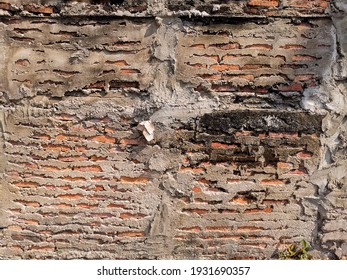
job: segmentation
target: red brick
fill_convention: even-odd
[[[36,13],[51,14],[53,13],[53,7],[41,6],[43,5],[39,6],[29,5],[31,4],[24,6],[25,10],[26,10],[30,12]]]
[[[240,48],[240,44],[236,43],[222,43],[220,44],[213,44],[209,45],[209,48],[215,48],[223,50],[227,50],[238,49]]]
[[[20,219],[19,221],[26,224],[31,225],[39,225],[39,221],[32,219]]]
[[[216,142],[212,142],[211,145],[212,148],[223,149],[234,149],[238,147],[236,145],[232,145],[223,143]]]
[[[240,226],[237,228],[237,232],[243,232],[258,231],[263,230],[263,228],[254,226]]]
[[[32,201],[20,200],[16,200],[14,201],[22,204],[26,206],[33,207],[38,207],[41,205],[39,204],[41,203]]]
[[[35,245],[30,248],[32,250],[47,251],[45,252],[51,251],[51,252],[55,251],[55,247],[53,246],[43,246]]]
[[[193,186],[192,189],[193,192],[198,193],[202,192],[201,188],[196,186]]]
[[[201,215],[209,213],[208,212],[208,210],[204,209],[183,209],[183,212],[187,212],[194,213]]]
[[[84,172],[102,172],[102,168],[99,166],[95,165],[93,166],[89,166],[75,167],[76,172],[77,171]]]
[[[95,191],[103,191],[106,189],[104,187],[100,185],[96,185],[95,187],[90,189],[90,190]]]
[[[304,1],[300,0],[288,0],[287,3],[288,6],[295,8],[302,8],[311,9],[315,7],[320,8],[324,8],[324,9],[328,7],[329,0],[308,0]]]
[[[263,209],[257,209],[259,208],[253,209],[247,209],[243,212],[246,213],[269,213],[273,212],[272,208],[271,207],[267,207]]]
[[[135,177],[121,176],[120,180],[122,183],[126,183],[141,184],[149,182],[149,178],[148,177],[138,176],[140,177]]]
[[[174,239],[186,239],[186,237],[181,235],[178,235],[174,236]]]
[[[106,63],[104,64],[108,64],[116,66],[129,66],[129,65],[125,60],[121,60],[113,61],[108,60],[104,62]]]
[[[146,144],[145,140],[143,139],[137,139],[123,138],[122,140],[121,138],[120,144],[125,145],[139,145]]]
[[[132,219],[130,218],[136,219],[140,219],[146,217],[147,215],[139,213],[134,214],[132,213],[121,213],[120,216],[121,219]]]
[[[198,68],[205,69],[207,68],[207,64],[203,64],[199,63],[192,64],[188,63],[187,65],[192,67],[195,68],[200,69]]]
[[[212,65],[211,64],[210,69],[219,71],[223,71],[238,70],[240,69],[240,66],[239,65],[223,64],[214,64],[216,65]]]
[[[282,169],[291,169],[293,168],[293,164],[292,163],[282,162],[277,162],[277,168]]]
[[[269,137],[272,138],[290,138],[288,139],[292,138],[293,139],[298,138],[298,133],[294,132],[288,133],[290,132],[284,133],[279,133],[269,132]]]
[[[270,68],[270,66],[269,65],[261,64],[245,64],[242,68],[242,70],[251,70],[265,68]]]
[[[71,148],[65,145],[56,145],[50,144],[48,145],[42,145],[43,148],[47,150],[55,151],[59,151],[64,152],[71,150]]]
[[[105,85],[105,81],[98,81],[94,83],[92,83],[90,84],[85,87],[85,89],[105,89],[106,83]]]
[[[109,179],[101,176],[95,176],[91,178],[91,180],[96,181],[109,181]]]
[[[72,205],[65,203],[61,203],[54,205],[59,208],[72,208]]]
[[[12,177],[20,177],[20,176],[19,172],[13,171],[7,171],[5,174]]]
[[[77,116],[66,114],[59,114],[61,115],[57,115],[55,118],[62,121],[71,121],[77,118],[75,117]]]
[[[12,5],[8,3],[2,3],[4,2],[0,3],[0,9],[7,10],[13,10]]]
[[[88,158],[84,156],[73,156],[69,157],[59,157],[58,160],[66,162],[82,161],[88,160]]]
[[[303,88],[302,84],[298,83],[291,83],[293,84],[286,85],[282,85],[278,87],[279,90],[283,92],[301,91],[303,90]]]
[[[294,55],[292,58],[293,61],[313,61],[318,59],[317,57],[309,55]]]
[[[17,225],[11,225],[7,227],[8,230],[15,231],[22,231],[23,229],[23,228]]]
[[[255,201],[255,199],[251,199],[246,197],[240,196],[241,197],[236,197],[229,201],[231,202],[239,204],[247,204],[254,203]]]
[[[247,4],[250,6],[269,7],[277,7],[279,4],[279,0],[248,0]]]
[[[72,181],[86,181],[86,179],[82,177],[77,177],[65,176],[67,177],[62,177],[63,180]]]
[[[254,75],[248,75],[250,74],[244,75],[229,75],[227,74],[223,76],[224,78],[224,80],[229,80],[235,78],[244,79],[249,81],[253,81],[254,79]]]
[[[207,185],[212,183],[208,180],[206,179],[199,179],[198,182],[202,184],[207,184]]]
[[[289,49],[305,49],[306,47],[302,45],[296,44],[285,44],[287,45],[280,46],[280,48]]]
[[[62,168],[51,166],[42,166],[42,170],[45,171],[70,171],[73,169],[69,168]]]
[[[119,208],[124,209],[127,207],[125,206],[126,205],[120,204],[111,203],[107,205],[107,208]]]
[[[91,162],[92,161],[103,161],[107,160],[107,157],[103,156],[94,156],[96,155],[90,157]],[[100,170],[101,171],[102,171],[101,167]]]
[[[243,181],[239,179],[229,179],[228,177],[227,182],[228,183],[232,183],[230,184],[239,183]]]
[[[60,194],[62,195],[58,195],[57,198],[66,199],[79,199],[83,197],[83,195],[81,194]]]
[[[22,166],[26,168],[34,169],[38,169],[38,165],[34,163],[22,163],[24,164],[19,164]]]
[[[203,44],[196,44],[189,46],[192,48],[204,49],[205,47],[205,45]]]
[[[211,81],[214,80],[220,80],[222,79],[222,75],[220,74],[204,74],[199,76],[202,77],[200,78]]]
[[[89,140],[103,143],[115,143],[117,141],[116,138],[110,136],[104,135],[98,135],[100,136],[96,136],[88,138]]]
[[[38,183],[34,182],[17,182],[13,184],[17,186],[17,187],[24,188],[36,188],[38,185]]]
[[[106,125],[104,129],[105,133],[110,133],[110,134],[118,132],[117,131],[117,130],[111,127],[107,126]]]
[[[273,48],[273,46],[272,45],[264,44],[251,44],[253,45],[248,45],[243,48],[250,49],[261,49],[272,50]]]
[[[73,188],[69,185],[66,185],[58,186],[46,185],[48,186],[44,186],[47,188],[52,189],[57,189],[66,190],[64,191],[69,190]]]
[[[90,209],[97,208],[98,206],[98,204],[93,204],[81,203],[76,205],[78,206],[76,207],[81,208]]]
[[[139,70],[135,69],[121,69],[120,72],[122,74],[137,74],[141,73]]]

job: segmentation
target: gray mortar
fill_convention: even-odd
[[[331,258],[340,258],[346,255],[346,240],[342,235],[346,235],[347,229],[346,214],[344,210],[347,204],[346,199],[347,170],[346,151],[346,114],[347,102],[346,98],[347,88],[347,77],[346,73],[347,61],[346,57],[347,45],[347,39],[345,32],[347,25],[347,6],[344,0],[338,0],[333,2],[333,28],[332,32],[335,36],[336,53],[333,55],[334,59],[326,71],[321,88],[313,97],[308,99],[305,97],[302,104],[305,109],[320,113],[324,112],[325,116],[323,123],[323,129],[324,133],[321,138],[322,146],[320,167],[311,175],[311,181],[317,185],[319,197],[315,202],[318,206],[319,213],[316,232],[315,243],[316,249],[326,253]],[[308,103],[315,104],[312,106],[307,106]]]

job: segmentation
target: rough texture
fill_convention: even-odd
[[[311,243],[313,258],[342,259],[347,257],[346,132],[347,39],[345,35],[347,5],[342,1],[251,0],[227,1],[153,1],[136,0],[114,1],[54,1],[0,0],[0,103],[0,158],[0,257],[11,259],[68,259],[77,258],[100,259],[268,259],[277,257],[277,252],[303,239]],[[143,121],[152,121],[154,133],[139,125]],[[154,134],[154,139],[147,143],[146,134]]]

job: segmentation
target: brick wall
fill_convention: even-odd
[[[75,258],[98,259],[268,259],[277,257],[277,252],[305,238],[312,246],[311,254],[316,258],[342,258],[346,256],[345,184],[344,145],[345,126],[344,111],[345,74],[343,70],[345,48],[343,6],[339,1],[179,1],[47,1],[0,1],[0,43],[2,50],[0,61],[1,124],[0,257],[12,259],[70,259]],[[147,141],[139,125],[141,121],[151,121],[154,127],[154,140]]]

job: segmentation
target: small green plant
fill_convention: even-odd
[[[283,260],[289,259],[298,260],[308,260],[312,259],[312,256],[307,252],[311,249],[310,248],[308,244],[305,240],[303,240],[300,242],[300,246],[295,245],[297,244],[292,244],[290,245],[284,250],[278,253],[279,258]]]

